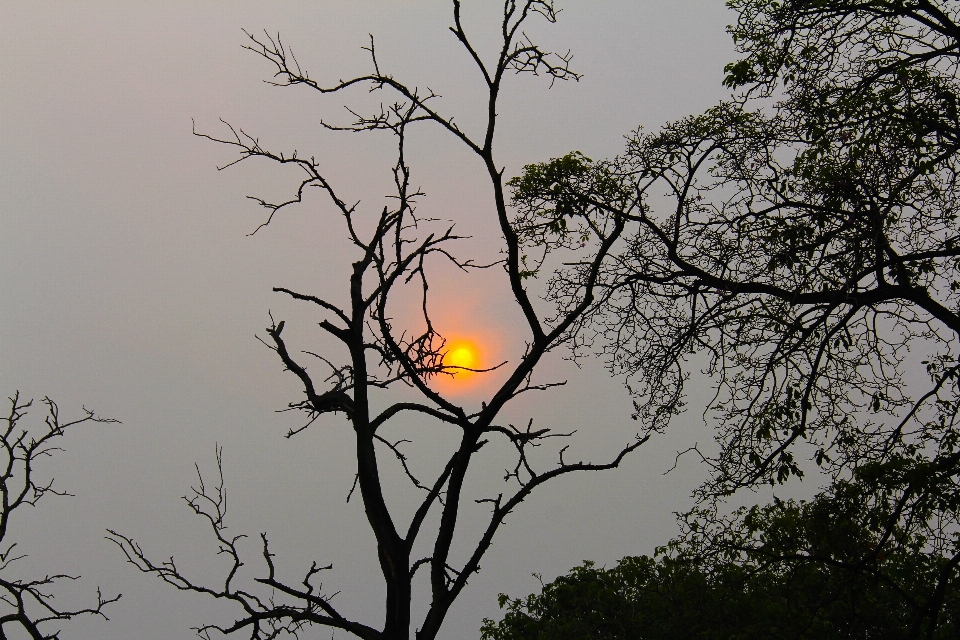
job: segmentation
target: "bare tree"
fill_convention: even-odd
[[[15,542],[9,542],[9,530],[13,513],[27,506],[36,506],[41,499],[48,495],[70,495],[54,488],[54,480],[38,481],[35,470],[39,460],[51,456],[59,449],[54,441],[78,425],[89,422],[117,422],[99,417],[86,408],[82,417],[68,421],[61,421],[58,406],[48,398],[42,399],[48,410],[43,427],[33,430],[21,424],[33,402],[22,401],[18,391],[10,400],[10,412],[3,418],[0,439],[0,542],[0,639],[5,639],[13,629],[18,628],[35,640],[59,639],[61,624],[84,614],[102,616],[105,620],[104,607],[120,599],[120,595],[106,599],[97,589],[97,601],[94,606],[77,609],[64,609],[54,604],[50,589],[58,582],[75,580],[79,577],[63,574],[48,574],[40,578],[21,579],[9,577],[15,570],[10,567],[26,556],[18,554]]]
[[[305,395],[288,406],[307,415],[302,431],[326,414],[342,414],[354,432],[358,488],[374,538],[387,596],[382,620],[350,620],[339,611],[329,592],[313,582],[326,567],[313,563],[298,583],[277,575],[266,534],[261,534],[264,576],[245,581],[238,536],[228,536],[224,523],[226,503],[222,480],[212,489],[202,479],[186,502],[208,522],[223,552],[233,563],[222,583],[211,587],[194,582],[172,560],[156,563],[128,536],[111,532],[112,538],[136,567],[182,589],[232,603],[240,612],[231,624],[210,624],[199,629],[201,637],[242,632],[255,639],[297,635],[312,625],[345,630],[362,639],[408,639],[415,623],[417,639],[435,639],[448,612],[479,566],[504,518],[537,488],[550,480],[576,472],[612,469],[650,437],[639,434],[602,464],[564,459],[565,446],[557,450],[555,461],[544,467],[530,453],[553,438],[573,435],[546,427],[534,429],[531,420],[524,429],[497,423],[504,407],[520,394],[558,385],[533,381],[534,370],[547,353],[565,344],[569,330],[592,304],[595,275],[623,230],[623,219],[615,216],[583,229],[576,249],[588,277],[576,303],[559,313],[541,314],[524,281],[531,275],[508,205],[508,191],[494,153],[498,97],[509,73],[545,74],[551,82],[579,78],[569,67],[570,57],[542,50],[523,33],[522,27],[535,16],[554,23],[558,14],[552,3],[544,0],[506,1],[503,5],[500,46],[493,63],[485,62],[462,26],[460,1],[454,0],[452,33],[475,66],[487,92],[485,127],[476,135],[463,130],[435,106],[437,94],[417,90],[381,70],[372,37],[368,49],[373,67],[371,73],[327,86],[309,77],[278,37],[249,35],[248,48],[273,65],[273,85],[304,87],[322,94],[336,94],[356,86],[390,94],[389,104],[370,117],[351,110],[356,120],[348,126],[325,125],[330,129],[352,132],[382,132],[394,137],[397,153],[392,169],[394,205],[372,213],[351,202],[326,178],[315,158],[269,151],[254,137],[229,124],[229,137],[200,135],[238,150],[237,162],[257,158],[295,167],[304,175],[295,196],[279,204],[253,198],[268,211],[267,226],[282,209],[300,203],[308,187],[319,187],[342,217],[357,256],[348,280],[349,306],[339,307],[328,298],[278,287],[274,290],[315,306],[323,316],[320,326],[344,347],[349,356],[345,363],[317,355],[327,370],[321,374],[309,368],[284,339],[284,322],[271,322],[264,341],[301,383]],[[412,185],[406,157],[408,138],[420,123],[439,126],[480,158],[493,196],[488,208],[503,237],[501,265],[508,275],[511,299],[526,320],[527,346],[498,389],[473,409],[439,392],[431,380],[464,369],[445,360],[447,344],[432,324],[427,297],[430,267],[435,259],[446,260],[465,272],[490,267],[454,254],[455,228],[416,217],[416,202],[425,195]],[[399,445],[414,446],[410,441],[391,442],[381,435],[384,426],[399,416],[414,414],[450,427],[460,438],[438,475],[422,483],[412,471]],[[477,452],[493,438],[503,438],[515,448],[516,458],[509,463],[504,492],[479,501],[490,506],[489,520],[481,532],[458,529],[468,471]],[[399,523],[384,494],[378,450],[398,459],[411,483],[425,492],[409,523]],[[396,326],[389,303],[406,287],[417,287],[422,298],[422,330]],[[412,620],[411,602],[414,576],[421,568],[428,573],[429,605],[421,620]],[[465,562],[454,568],[450,552],[455,542],[472,547]],[[375,412],[373,398],[396,398],[394,387],[406,388],[407,397]],[[426,539],[431,550],[425,558],[412,557],[415,543]],[[439,510],[437,528],[428,527],[428,513]]]

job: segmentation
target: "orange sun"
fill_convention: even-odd
[[[452,372],[456,380],[461,380],[473,376],[475,372],[464,369],[475,369],[480,368],[478,350],[475,344],[466,340],[460,339],[451,342],[443,358],[443,364],[448,367],[459,367],[462,369],[453,369]]]

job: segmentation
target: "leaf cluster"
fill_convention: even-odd
[[[548,638],[640,640],[695,638],[718,640],[776,638],[812,639],[887,638],[952,638],[960,629],[960,585],[952,574],[958,542],[956,532],[948,539],[931,537],[933,518],[910,528],[885,529],[898,503],[890,495],[878,501],[878,483],[898,494],[910,483],[902,476],[866,472],[853,481],[840,483],[810,501],[782,501],[740,510],[724,518],[701,511],[685,516],[685,535],[658,550],[656,557],[626,557],[610,570],[587,562],[523,599],[500,596],[500,607],[507,610],[501,621],[486,620],[482,630],[484,640],[544,640]]]
[[[613,373],[624,376],[636,397],[637,418],[660,429],[685,403],[685,381],[703,371],[716,386],[704,417],[717,426],[721,453],[710,459],[715,474],[700,496],[722,495],[759,482],[782,483],[815,467],[837,478],[866,461],[925,450],[932,459],[954,435],[955,380],[952,367],[960,328],[960,247],[956,98],[960,93],[955,61],[960,32],[950,3],[842,2],[744,0],[730,3],[741,15],[731,31],[744,57],[728,68],[727,84],[742,91],[733,100],[650,133],[634,132],[620,158],[586,165],[576,155],[529,168],[515,183],[522,213],[516,225],[547,251],[570,237],[560,219],[601,226],[605,218],[626,224],[621,241],[599,270],[595,303],[570,333],[575,355],[604,354]],[[564,310],[583,288],[585,271],[573,260],[550,277],[546,297]],[[911,350],[924,352],[943,366],[924,388],[924,375],[908,374]]]
[[[621,187],[614,196],[557,179],[538,193],[552,213],[565,203],[626,225],[621,242],[599,270],[596,300],[571,337],[576,357],[600,353],[636,396],[637,418],[661,428],[683,405],[690,375],[703,376],[715,385],[703,417],[715,429],[720,452],[703,458],[713,473],[697,493],[702,505],[687,516],[687,535],[663,556],[605,572],[586,565],[527,601],[509,601],[505,622],[485,627],[489,638],[550,637],[547,611],[576,610],[576,600],[607,579],[621,586],[629,573],[638,592],[606,586],[628,623],[615,632],[599,625],[593,609],[569,637],[951,637],[956,634],[960,476],[957,346],[960,335],[960,187],[958,183],[960,14],[956,3],[927,0],[731,0],[740,18],[730,29],[742,58],[728,65],[725,83],[737,92],[728,102],[650,133],[634,132],[622,156],[598,165]],[[778,502],[720,517],[720,500],[742,488],[784,483],[814,471],[827,486],[811,502]],[[562,310],[583,286],[583,273],[575,263],[553,272],[546,295]],[[703,597],[679,627],[658,626],[644,617],[651,610],[664,620]],[[681,597],[664,575],[690,577],[701,598]]]

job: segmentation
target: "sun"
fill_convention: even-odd
[[[456,367],[460,368],[451,371],[455,379],[461,380],[473,376],[476,372],[464,370],[465,369],[475,369],[480,368],[479,352],[477,347],[474,343],[467,340],[460,339],[451,342],[443,357],[443,364],[448,367]]]

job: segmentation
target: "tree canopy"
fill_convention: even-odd
[[[952,383],[956,371],[951,347],[960,325],[957,309],[957,248],[956,117],[919,96],[937,95],[944,105],[956,104],[957,78],[951,66],[953,48],[942,46],[923,53],[906,53],[889,43],[898,37],[925,42],[910,13],[873,18],[860,12],[885,3],[731,3],[742,15],[732,31],[746,58],[729,66],[728,84],[747,88],[734,100],[651,133],[634,132],[622,156],[595,164],[575,155],[528,167],[515,181],[516,225],[531,251],[553,252],[576,235],[569,230],[618,219],[629,225],[622,244],[604,263],[596,303],[574,330],[579,352],[598,345],[609,357],[614,371],[629,376],[643,417],[679,410],[690,352],[705,354],[719,391],[712,404],[725,448],[717,460],[716,492],[802,473],[790,447],[805,440],[821,465],[837,469],[888,453],[897,443],[937,443],[952,448],[952,413],[939,420],[895,420],[901,413],[911,419],[954,393]],[[576,265],[550,276],[548,297],[562,305],[583,288],[585,273]],[[934,381],[925,394],[916,394],[917,376],[906,382],[904,373],[918,364],[907,357],[909,348],[931,354],[923,364]],[[862,42],[888,43],[884,53],[861,54]],[[767,33],[798,33],[782,44]],[[882,417],[863,421],[864,408]],[[829,28],[823,22],[845,7]]]
[[[732,517],[700,529],[703,517],[689,517],[687,537],[659,550],[657,557],[627,557],[608,570],[587,562],[522,600],[501,596],[500,605],[507,610],[501,621],[486,620],[481,635],[484,640],[608,639],[651,640],[678,638],[749,639],[954,638],[960,630],[960,593],[954,586],[941,591],[939,578],[949,561],[941,556],[923,552],[929,541],[906,534],[895,547],[877,543],[877,534],[863,525],[874,515],[856,484],[840,482],[833,491],[808,502],[782,501],[741,510]]]
[[[637,416],[649,428],[663,428],[685,402],[684,383],[700,369],[717,386],[704,417],[716,431],[719,451],[700,452],[712,475],[697,493],[704,506],[689,515],[699,527],[715,531],[707,548],[690,529],[684,550],[733,550],[732,564],[694,564],[696,580],[743,569],[775,610],[780,588],[811,575],[810,593],[829,592],[840,574],[880,581],[853,590],[880,603],[890,594],[899,604],[867,613],[848,601],[847,619],[888,620],[893,611],[904,611],[903,637],[934,633],[946,599],[953,598],[960,558],[957,342],[960,337],[960,230],[958,226],[958,129],[960,13],[955,3],[923,1],[730,0],[739,17],[729,30],[742,57],[726,67],[725,85],[736,91],[729,101],[651,133],[633,132],[621,157],[595,163],[575,154],[528,167],[514,182],[518,229],[529,251],[546,258],[560,250],[577,251],[579,230],[623,220],[624,240],[602,265],[596,302],[570,333],[576,354],[603,353],[636,395]],[[828,485],[812,503],[780,503],[724,519],[716,502],[742,488],[784,483],[813,472]],[[549,298],[564,308],[584,290],[585,270],[574,259],[546,278]],[[654,566],[670,574],[680,565],[669,558],[643,563],[642,584],[649,583]],[[794,547],[775,552],[771,537],[792,522]],[[742,543],[743,531],[766,535],[759,546]],[[514,615],[547,601],[543,599],[511,605]],[[845,521],[858,535],[845,542]],[[584,566],[571,579],[595,575]]]

